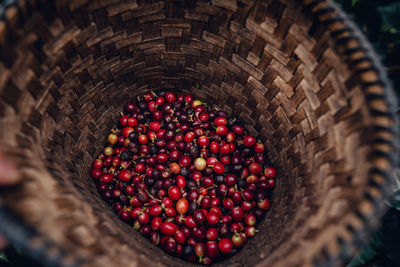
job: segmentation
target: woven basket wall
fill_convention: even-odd
[[[374,226],[388,191],[393,167],[396,163],[397,131],[392,104],[393,97],[368,46],[355,28],[329,0],[252,0],[171,1],[67,0],[61,1],[29,0],[13,2],[0,12],[0,138],[7,157],[17,164],[23,181],[20,185],[2,192],[0,227],[11,240],[23,246],[34,256],[51,265],[66,265],[81,264],[89,266],[166,266],[192,265],[167,255],[117,218],[110,207],[102,201],[88,173],[92,161],[105,142],[105,137],[126,102],[147,91],[164,88],[191,93],[210,104],[215,104],[244,121],[249,131],[265,141],[269,156],[278,169],[279,177],[273,198],[272,208],[259,226],[260,232],[236,255],[217,266],[252,266],[339,265],[347,260]],[[13,214],[22,217],[24,224],[18,223]]]

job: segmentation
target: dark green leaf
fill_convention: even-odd
[[[392,194],[392,195],[389,201],[391,206],[396,209],[400,211],[400,190],[399,190]]]
[[[399,30],[400,28],[400,15],[399,17],[400,11],[400,2],[394,2],[396,3],[392,3],[385,6],[378,7],[378,9],[381,14],[383,22],[389,26],[391,28],[393,28]]]
[[[382,229],[380,226],[372,235],[370,240],[367,244],[363,246],[361,250],[353,259],[347,266],[348,267],[354,267],[363,266],[373,261],[378,257],[380,257],[383,252],[383,236]]]
[[[0,264],[3,263],[9,262],[8,261],[8,260],[4,252],[2,251],[0,251]]]

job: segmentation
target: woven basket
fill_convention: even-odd
[[[215,265],[222,266],[253,266],[340,265],[348,260],[376,224],[378,216],[383,210],[397,156],[397,128],[393,110],[393,95],[367,43],[336,6],[327,0],[268,0],[262,1],[240,0],[182,1],[114,0],[28,0],[24,1],[5,1],[9,4],[0,13],[0,136],[4,152],[18,166],[23,182],[18,186],[1,192],[0,231],[34,257],[50,265],[60,266],[188,266],[192,265],[164,253],[119,219],[99,195],[88,173],[92,160],[104,145],[106,135],[113,126],[122,106],[130,99],[149,90],[164,88],[191,93],[211,105],[215,104],[244,121],[249,132],[265,141],[269,157],[280,173],[273,197],[272,208],[259,226],[260,232],[238,254]]]

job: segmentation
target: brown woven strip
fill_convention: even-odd
[[[163,253],[118,219],[98,194],[88,174],[90,163],[105,141],[104,137],[113,125],[124,103],[147,91],[167,88],[182,92],[191,92],[211,105],[216,105],[240,119],[250,132],[260,137],[268,149],[269,157],[278,169],[280,175],[273,198],[272,208],[260,226],[260,233],[240,252],[219,265],[282,266],[333,264],[347,260],[361,242],[360,234],[370,232],[382,207],[379,201],[386,196],[392,169],[396,162],[397,130],[390,101],[391,91],[363,39],[338,9],[327,0],[227,1],[169,1],[62,0],[53,2],[39,1],[20,1],[6,10],[0,20],[0,137],[8,157],[16,162],[24,179],[23,185],[2,195],[7,204],[39,232],[41,240],[51,240],[67,250],[66,258],[87,258],[90,266],[138,266],[179,265],[184,263]]]

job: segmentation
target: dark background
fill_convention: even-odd
[[[354,21],[372,44],[375,50],[380,56],[398,97],[400,97],[400,0],[335,0],[348,15],[352,21]],[[397,106],[397,110],[399,111],[399,106]]]

